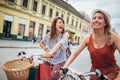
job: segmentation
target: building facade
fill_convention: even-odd
[[[4,39],[19,40],[23,40],[25,41],[32,40],[32,37],[35,36],[41,38],[43,38],[50,30],[51,21],[56,17],[62,17],[65,21],[65,27],[67,31],[68,31],[70,35],[70,39],[77,42],[78,43],[80,43],[81,36],[82,32],[83,22],[85,18],[82,14],[75,9],[69,4],[66,2],[62,0],[0,0],[0,35],[0,39]]]

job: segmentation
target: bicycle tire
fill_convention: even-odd
[[[63,76],[62,76],[58,79],[61,80],[74,80],[74,77],[72,75],[68,74]]]

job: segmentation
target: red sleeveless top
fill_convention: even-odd
[[[115,57],[114,55],[115,49],[111,46],[107,46],[109,45],[105,44],[104,47],[97,49],[94,47],[93,42],[92,35],[90,35],[88,46],[88,50],[89,50],[92,63],[93,66],[99,68],[109,67],[115,65],[116,63]]]

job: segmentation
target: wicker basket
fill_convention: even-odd
[[[8,79],[9,80],[27,80],[28,78],[29,72],[29,68],[33,66],[34,64],[34,62],[29,63],[31,62],[30,61],[26,59],[17,59],[9,61],[4,64],[3,65],[2,67],[5,72]]]

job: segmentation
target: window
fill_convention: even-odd
[[[42,7],[42,15],[45,15],[46,7],[44,4]]]
[[[47,25],[47,28],[46,35],[49,31],[50,33],[50,26]]]
[[[75,42],[77,40],[77,36],[75,36]]]
[[[79,29],[81,29],[81,24],[80,22]]]
[[[3,37],[10,38],[11,34],[11,28],[12,22],[10,21],[4,20],[4,24],[3,28],[4,26],[3,31]]]
[[[64,16],[65,15],[61,14],[61,17],[64,18]]]
[[[22,6],[27,8],[28,0],[23,0]]]
[[[56,14],[56,18],[59,14],[59,13],[57,10]]]
[[[13,2],[14,4],[14,0],[8,0],[8,2]]]
[[[42,39],[43,31],[44,24],[39,23],[41,24],[39,24],[38,35],[38,41],[40,41]]]
[[[67,25],[69,22],[69,17],[67,17]]]
[[[78,21],[76,21],[76,28],[78,25]]]
[[[19,19],[18,29],[18,33],[17,38],[19,39],[23,39],[25,30],[26,22],[26,20],[21,18],[22,19]]]
[[[71,23],[73,23],[71,25],[73,26],[74,21],[73,18]]]
[[[80,37],[78,37],[78,43],[80,43]]]
[[[6,16],[5,14],[4,19],[3,32],[3,37],[10,38],[11,34],[11,29],[13,20],[13,16],[7,15]]]
[[[37,11],[37,1],[34,1],[33,6],[33,11]]]
[[[22,39],[23,39],[24,32],[25,26],[24,24],[19,24],[18,29],[18,33],[17,38]]]
[[[52,17],[53,9],[50,8],[49,17]]]
[[[34,35],[35,23],[36,22],[30,21],[29,34],[29,39],[32,39],[33,35]]]

